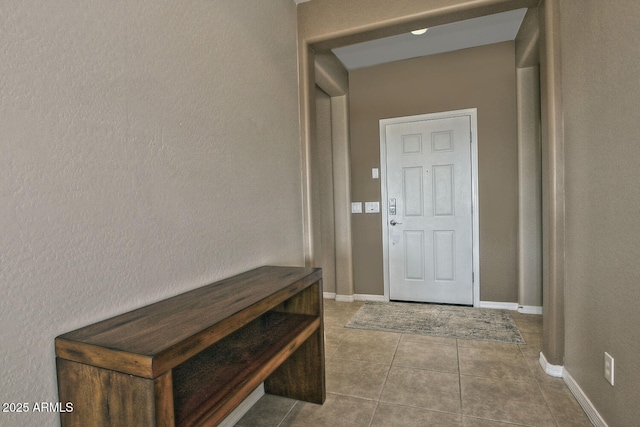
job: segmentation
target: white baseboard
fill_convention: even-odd
[[[362,294],[355,294],[354,296],[356,301],[369,301],[384,302],[386,301],[384,295],[380,295]]]
[[[385,302],[386,301],[384,295],[357,294],[351,295],[339,295],[335,293],[327,292],[323,292],[323,299],[332,299],[338,302],[370,301]]]
[[[595,427],[608,427],[607,423],[603,419],[585,394],[566,369],[564,369],[562,377],[564,381],[588,417]]]
[[[251,408],[261,397],[265,395],[264,384],[262,383],[244,400],[241,402],[239,406],[230,413],[219,425],[221,427],[233,427]]]
[[[543,310],[542,306],[518,306],[518,312],[524,314],[531,314],[542,315],[542,310]]]
[[[563,376],[564,367],[560,365],[553,365],[548,362],[542,352],[540,352],[539,363],[542,368],[547,375],[558,378],[564,377]]]
[[[336,295],[335,300],[338,302],[353,302],[355,299],[354,295]]]
[[[479,308],[500,309],[503,310],[518,310],[518,304],[516,303],[502,302],[480,301],[479,306]]]

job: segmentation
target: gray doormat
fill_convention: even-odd
[[[366,301],[345,327],[412,334],[475,340],[493,341],[516,344],[526,344],[513,319],[506,310],[484,309],[468,307],[415,303],[393,302],[376,302]]]

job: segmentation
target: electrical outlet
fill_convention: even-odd
[[[613,386],[614,384],[614,358],[606,352],[604,354],[604,375],[608,382]]]

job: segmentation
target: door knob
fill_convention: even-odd
[[[391,220],[390,223],[393,227],[394,226],[398,224],[403,224],[400,222],[395,221],[397,220]]]

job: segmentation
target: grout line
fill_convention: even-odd
[[[462,393],[463,393],[462,389],[461,378],[462,377],[461,370],[460,362],[459,347],[458,339],[456,339],[456,353],[458,372],[459,391],[460,401],[460,411],[462,418],[461,417],[462,420],[464,416],[463,399]]]
[[[401,341],[404,334],[400,334],[400,336],[397,341],[393,356],[386,375],[381,389],[377,399],[376,400],[376,405],[371,419],[369,423],[369,427],[372,425],[378,410],[384,390],[391,370]]]
[[[370,421],[368,427],[371,427],[375,418],[375,417],[377,413],[378,407],[379,409],[380,400],[378,400],[376,401],[376,405],[375,407]],[[384,389],[384,386],[383,387]]]
[[[537,381],[539,380],[535,379],[539,392],[552,418],[556,425],[556,426],[560,426],[559,422],[546,397],[542,390],[542,385]]]
[[[489,418],[484,418],[476,416],[465,416],[468,418],[483,421],[489,421],[496,422],[502,424],[506,426],[515,426],[532,427],[528,424],[524,424],[516,422],[507,421],[501,420],[496,420]]]
[[[289,415],[298,404],[299,402],[300,401],[296,400],[289,410],[277,426],[277,427],[281,427],[284,422]]]
[[[395,358],[397,354],[398,348],[400,344],[402,337],[403,334],[400,334],[400,336],[396,344],[396,345],[393,356],[383,383],[383,385],[377,400],[380,402],[385,387],[391,370],[394,365]]]
[[[343,393],[337,392],[327,392],[327,394],[331,394],[331,395],[347,397],[359,400],[378,402],[378,399],[367,397],[360,396],[352,394]]]

